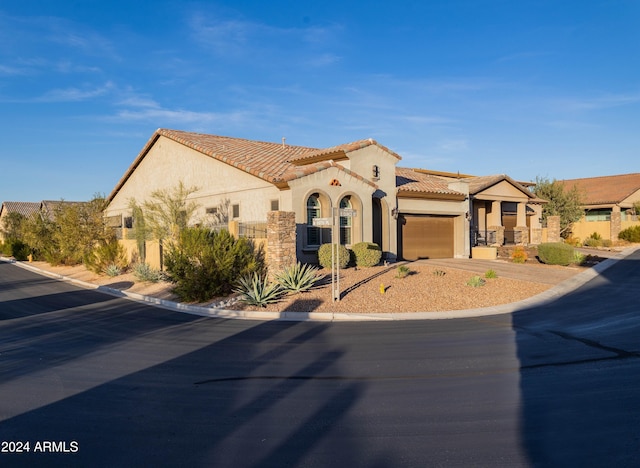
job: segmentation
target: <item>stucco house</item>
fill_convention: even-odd
[[[584,215],[580,221],[572,225],[572,235],[583,241],[594,233],[598,233],[603,239],[616,240],[620,231],[634,225],[639,225],[638,214],[633,211],[634,203],[640,202],[640,172],[627,174],[575,179],[560,180],[567,191],[577,186],[583,201]]]
[[[319,245],[330,241],[330,230],[314,224],[314,218],[329,218],[334,214],[339,217],[339,241],[348,246],[364,240],[380,244],[387,260],[445,257],[470,257],[471,248],[478,240],[477,232],[500,231],[494,242],[504,241],[509,219],[514,216],[514,228],[528,232],[517,239],[523,242],[531,241],[530,230],[539,227],[539,216],[533,216],[536,200],[529,191],[507,176],[482,177],[478,178],[399,167],[400,156],[374,140],[367,139],[327,148],[314,148],[236,138],[164,129],[155,132],[109,195],[105,215],[113,227],[131,227],[130,199],[142,202],[155,190],[175,188],[179,182],[199,189],[189,197],[200,206],[193,223],[206,224],[226,210],[223,217],[240,222],[265,221],[269,211],[295,212],[297,259],[304,262],[314,262]]]

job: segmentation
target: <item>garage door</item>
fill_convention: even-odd
[[[454,218],[449,216],[406,215],[402,215],[399,219],[400,223],[401,255],[405,260],[415,260],[423,258],[452,258],[454,255]]]

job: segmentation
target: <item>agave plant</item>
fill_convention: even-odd
[[[268,304],[278,302],[282,293],[282,289],[279,283],[270,283],[266,277],[263,277],[254,272],[252,275],[245,275],[238,280],[238,284],[234,291],[240,295],[239,300],[249,305],[264,307]]]
[[[318,268],[307,264],[303,265],[299,262],[296,264],[284,269],[275,275],[275,280],[281,287],[284,290],[291,293],[298,293],[311,289],[322,276],[318,271]]]
[[[113,264],[113,263],[108,265],[105,269],[105,273],[107,276],[112,277],[119,276],[122,272],[121,268],[116,264]]]

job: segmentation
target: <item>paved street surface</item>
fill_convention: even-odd
[[[546,305],[509,314],[454,320],[336,323],[293,322],[259,322],[203,318],[152,307],[73,286],[0,262],[0,442],[0,466],[112,466],[265,467],[529,466],[637,466],[640,455],[640,310],[637,293],[640,282],[640,251],[636,252],[572,293]],[[29,452],[16,453],[19,444],[29,443]]]

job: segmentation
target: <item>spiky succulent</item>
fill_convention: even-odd
[[[302,265],[299,261],[298,263],[282,270],[275,275],[275,279],[282,289],[291,293],[297,293],[309,290],[323,277],[318,271],[317,267],[307,264]]]
[[[282,288],[278,282],[270,283],[267,278],[254,273],[240,278],[234,292],[239,293],[239,300],[245,304],[262,307],[265,307],[269,304],[278,302],[282,293]]]

